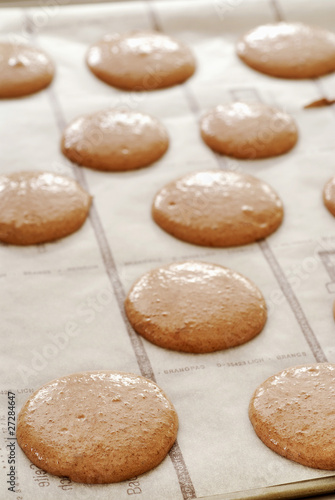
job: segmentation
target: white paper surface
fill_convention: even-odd
[[[201,1],[184,1],[61,7],[51,3],[34,9],[1,9],[0,28],[3,35],[15,36],[42,47],[53,58],[58,72],[50,89],[26,98],[1,101],[1,173],[35,169],[57,171],[73,177],[75,170],[60,153],[59,144],[62,127],[76,116],[113,106],[145,111],[161,119],[169,131],[171,145],[167,154],[153,166],[128,173],[101,173],[79,167],[77,173],[95,199],[91,219],[75,234],[51,244],[30,247],[0,246],[1,311],[1,402],[0,499],[126,499],[132,497],[147,500],[200,498],[328,476],[334,473],[307,468],[276,455],[257,438],[248,419],[248,405],[254,389],[269,376],[289,366],[327,360],[335,363],[335,329],[331,310],[335,292],[335,220],[323,206],[321,194],[325,182],[334,174],[334,144],[335,116],[333,108],[303,109],[303,105],[326,95],[334,98],[335,75],[324,77],[319,82],[278,80],[252,71],[235,57],[234,46],[237,37],[258,24],[276,21],[276,10],[270,0]],[[31,392],[54,378],[82,370],[111,369],[153,375],[175,405],[180,419],[179,448],[154,470],[137,478],[138,483],[127,481],[116,485],[86,486],[39,472],[16,445],[16,493],[8,492],[7,390],[15,392],[17,414]],[[188,257],[228,266],[253,280],[265,294],[270,316],[263,332],[251,342],[236,348],[204,356],[165,351],[139,338],[125,326],[122,301],[134,280],[153,267]],[[228,168],[250,173],[270,183],[282,198],[285,209],[284,225],[265,242],[232,249],[202,248],[176,240],[158,228],[150,218],[152,197],[167,182],[194,170]],[[108,32],[157,27],[157,22],[163,31],[191,45],[198,63],[197,73],[185,85],[144,94],[128,93],[111,88],[92,76],[83,62],[88,45]],[[234,99],[261,100],[289,111],[297,121],[300,133],[299,143],[288,155],[261,161],[239,161],[216,157],[200,140],[198,118],[208,108]],[[335,6],[324,0],[315,9],[300,0],[280,2],[279,9],[285,19],[312,22],[333,29]]]

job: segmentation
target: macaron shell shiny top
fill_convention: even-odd
[[[151,31],[135,31],[130,33],[106,35],[102,40],[92,45],[87,53],[87,64],[91,71],[99,78],[110,85],[129,90],[144,91],[167,87],[183,82],[195,72],[195,60],[190,50],[185,44],[166,35]]]
[[[75,163],[98,170],[113,171],[129,170],[144,167],[159,159],[168,149],[169,139],[165,127],[155,118],[149,115],[138,112],[122,111],[112,109],[82,116],[74,120],[63,132],[61,146],[63,154]]]
[[[204,141],[207,145],[217,152],[238,158],[247,159],[264,158],[279,155],[288,151],[296,144],[298,135],[297,128],[292,117],[286,113],[261,103],[251,103],[235,102],[230,104],[220,105],[206,113],[201,122],[201,134]]]
[[[143,473],[158,465],[165,457],[177,437],[178,419],[173,406],[164,393],[157,385],[141,376],[129,373],[106,371],[95,371],[78,373],[60,378],[44,385],[31,396],[19,413],[17,431],[18,443],[30,460],[40,468],[58,476],[67,476],[73,481],[85,483],[108,483],[122,481]]]
[[[269,235],[279,227],[283,218],[283,208],[281,200],[273,189],[266,183],[250,175],[235,172],[215,170],[217,171],[202,171],[189,174],[168,184],[157,193],[152,206],[152,215],[155,222],[163,229],[172,235],[182,240],[199,245],[222,247],[241,245],[256,241]]]
[[[54,74],[54,67],[48,56],[42,51],[32,46],[7,42],[0,42],[0,98],[8,98],[24,96],[38,91],[48,86],[52,81]]]
[[[332,177],[325,185],[323,191],[323,200],[325,205],[329,211],[334,217],[335,215],[335,177]]]
[[[134,284],[125,301],[125,309],[130,322],[136,331],[149,341],[164,348],[187,352],[200,353],[211,352],[239,345],[248,341],[261,331],[266,321],[266,306],[262,295],[258,288],[246,278],[238,273],[221,266],[202,262],[187,261],[168,265],[152,270],[145,274]]]
[[[298,463],[311,467],[330,470],[335,470],[335,413],[334,409],[335,389],[335,365],[327,363],[305,365],[289,368],[269,378],[258,387],[251,400],[249,410],[250,420],[258,437],[270,448],[279,454]]]
[[[313,78],[326,74],[335,70],[335,34],[322,28],[311,26],[301,23],[289,23],[281,22],[256,27],[243,36],[237,44],[237,54],[244,62],[254,69],[273,76],[285,78]]]
[[[78,185],[73,179],[49,172],[21,172],[0,176],[0,240],[9,243],[20,245],[27,245],[48,242],[65,236],[79,229],[86,219],[91,203],[91,196]]]

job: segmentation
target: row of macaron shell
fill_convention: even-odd
[[[196,65],[194,57],[188,46],[180,41],[158,32],[142,31],[136,31],[129,33],[107,35],[89,48],[86,59],[89,68],[98,78],[111,85],[128,90],[151,90],[175,85],[183,82],[193,75]],[[335,34],[322,28],[313,27],[300,23],[286,23],[282,22],[257,27],[244,35],[238,42],[236,48],[238,56],[251,67],[261,72],[274,76],[285,78],[312,78],[324,75],[335,70]],[[0,45],[0,67],[1,71],[0,86],[0,97],[16,97],[26,95],[42,89],[49,85],[54,75],[54,67],[49,57],[39,49],[25,45],[2,41]]]

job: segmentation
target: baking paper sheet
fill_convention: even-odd
[[[51,88],[26,98],[1,101],[1,173],[35,169],[56,171],[77,178],[95,198],[90,218],[80,231],[55,243],[30,247],[0,246],[1,312],[1,404],[0,499],[115,499],[171,500],[199,498],[259,498],[274,495],[277,490],[265,488],[289,483],[287,496],[295,491],[306,492],[306,481],[321,478],[314,491],[328,491],[335,483],[332,472],[314,470],[286,460],[268,449],[254,433],[246,412],[254,389],[267,377],[291,365],[335,360],[335,331],[331,305],[335,296],[335,220],[323,206],[321,194],[325,182],[335,173],[334,150],[335,113],[332,107],[304,110],[303,105],[324,96],[335,97],[334,74],[315,81],[285,81],[258,74],[237,60],[233,47],[240,34],[257,25],[282,18],[312,22],[333,30],[335,6],[328,1],[308,2],[284,0],[277,4],[267,0],[214,0],[210,1],[140,2],[90,6],[61,6],[55,1],[30,9],[2,9],[0,17],[1,34],[41,46],[53,58],[58,72]],[[32,392],[50,380],[79,370],[109,369],[141,373],[156,380],[173,401],[181,421],[177,445],[158,468],[133,480],[113,485],[87,486],[49,475],[35,468],[15,444],[15,493],[8,491],[8,445],[7,415],[8,391],[15,393],[15,415]],[[194,355],[163,350],[138,337],[126,323],[122,302],[133,281],[155,266],[187,258],[226,265],[252,279],[265,295],[270,315],[263,333],[248,343],[235,349],[204,355]],[[167,182],[192,171],[220,168],[250,173],[272,184],[283,200],[286,216],[280,229],[265,241],[233,249],[201,248],[172,238],[153,223],[149,210],[156,191]],[[103,173],[73,166],[60,153],[59,144],[62,127],[78,115],[114,106],[151,113],[161,119],[168,130],[172,144],[167,154],[155,165],[138,171],[123,173]],[[184,85],[149,93],[123,92],[101,83],[87,69],[83,60],[88,46],[108,32],[157,28],[191,45],[198,64],[196,75]],[[282,157],[259,161],[240,161],[216,156],[200,141],[198,120],[207,108],[236,99],[260,101],[286,109],[296,119],[301,136],[295,149]]]

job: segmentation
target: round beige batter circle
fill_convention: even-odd
[[[260,72],[277,77],[298,79],[303,78],[313,78],[335,71],[335,34],[327,30],[299,23],[289,23],[281,22],[274,24],[270,24],[259,26],[245,34],[237,44],[237,54],[247,65]]]
[[[319,469],[335,470],[335,413],[334,409],[335,389],[335,364],[322,363],[289,368],[269,378],[258,387],[250,403],[249,414],[251,422],[258,437],[271,449],[281,455],[300,464]]]
[[[52,81],[54,74],[54,67],[48,56],[41,50],[31,46],[6,42],[0,42],[0,98],[8,98],[19,97],[34,93],[48,86]]]
[[[138,112],[111,110],[106,110],[76,118],[63,132],[61,147],[63,154],[73,162],[94,169],[108,171],[122,171],[135,169],[147,166],[162,157],[169,147],[169,138],[165,128],[155,117]]]
[[[218,171],[201,171],[187,175],[168,184],[157,193],[152,208],[152,215],[155,222],[168,233],[184,241],[200,245],[223,247],[241,245],[253,242],[266,237],[276,230],[282,222],[283,216],[283,208],[281,200],[272,188],[264,182],[250,175],[234,172]]]
[[[138,91],[147,91],[172,86],[183,82],[193,75],[195,68],[195,61],[191,51],[185,44],[164,34],[150,31],[135,31],[130,33],[106,35],[103,39],[90,47],[87,56],[87,64],[91,71],[100,79],[108,84],[122,89]]]
[[[335,216],[335,177],[333,177],[325,184],[323,192],[323,200],[326,207],[333,216]]]
[[[250,281],[240,274],[224,267],[208,263],[191,261],[172,264],[152,270],[145,274],[134,284],[125,301],[125,309],[129,320],[136,331],[149,341],[161,347],[174,350],[195,353],[206,353],[229,348],[245,343],[260,333],[264,326],[267,317],[265,301],[259,289]]]
[[[178,427],[178,419],[175,409],[162,390],[150,380],[135,374],[109,371],[94,371],[78,373],[57,379],[43,386],[30,397],[20,412],[18,419],[17,434],[18,443],[29,459],[38,467],[54,475],[69,477],[72,481],[84,483],[112,483],[122,481],[146,472],[155,467],[164,459],[176,439]]]
[[[286,113],[261,103],[251,103],[235,102],[230,104],[220,105],[208,112],[201,120],[201,134],[205,143],[216,152],[242,159],[266,158],[282,154],[288,151],[296,144],[298,136],[297,128],[292,117]]]
[[[21,172],[0,176],[0,240],[7,243],[19,245],[28,245],[49,242],[68,235],[79,229],[86,220],[91,203],[91,196],[85,191],[72,179],[50,172]]]

